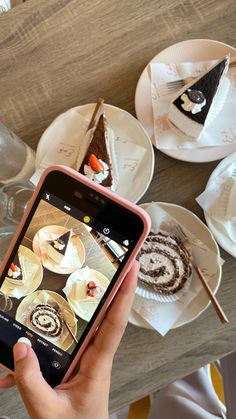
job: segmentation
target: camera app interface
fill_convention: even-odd
[[[89,214],[85,214],[77,208],[71,207],[53,195],[46,192],[40,202],[15,256],[2,283],[0,293],[5,305],[1,307],[0,316],[1,326],[8,323],[5,338],[13,340],[15,330],[15,344],[18,336],[25,336],[34,344],[42,346],[62,357],[67,358],[73,351],[88,323],[98,306],[108,286],[124,257],[129,247],[128,239],[120,236],[117,232],[110,231],[109,227],[100,223],[95,219],[91,219]],[[12,327],[11,336],[6,336],[10,323]]]

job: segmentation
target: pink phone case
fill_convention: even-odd
[[[34,202],[43,183],[47,175],[51,172],[56,170],[64,173],[95,190],[138,215],[143,220],[144,228],[143,233],[136,245],[126,264],[102,308],[92,326],[83,343],[79,349],[77,354],[63,378],[62,383],[66,382],[68,380],[74,369],[78,364],[80,358],[86,347],[100,325],[109,306],[117,292],[126,275],[130,269],[135,258],[150,230],[150,219],[147,213],[143,209],[103,187],[94,182],[91,181],[71,168],[64,166],[52,166],[45,170],[27,206],[27,209],[19,225],[7,251],[0,268],[0,275],[1,275],[13,249],[17,238],[19,235],[26,221]],[[2,368],[13,374],[15,373],[6,367],[0,364]]]

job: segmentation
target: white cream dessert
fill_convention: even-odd
[[[48,248],[48,252],[47,252],[49,257],[58,264],[60,265],[63,261],[66,256],[67,249],[71,238],[72,232],[73,231],[69,230],[63,234],[59,236],[55,239],[50,241]]]
[[[113,190],[116,190],[118,182],[118,174],[115,153],[114,143],[115,139],[113,130],[108,126],[104,112],[102,113],[99,118],[94,131],[87,134],[84,140],[84,145],[82,146],[77,160],[76,169],[90,179],[100,184]]]
[[[202,132],[215,118],[220,112],[226,99],[230,85],[229,79],[225,76],[228,70],[229,64],[229,57],[225,57],[202,76],[201,76],[190,83],[181,90],[171,103],[168,116],[168,120],[173,129],[178,133],[195,139],[199,137]]]
[[[36,260],[37,258],[35,254],[31,250],[24,246],[20,245],[17,253],[12,263],[11,264],[6,277],[7,281],[15,285],[21,286],[26,285],[28,281],[33,281],[38,269],[40,262],[38,259],[38,265]]]

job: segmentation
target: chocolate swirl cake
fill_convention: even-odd
[[[183,288],[187,280],[191,278],[192,269],[190,259],[188,254],[180,239],[173,235],[164,234],[160,232],[157,234],[151,232],[147,238],[137,258],[140,263],[140,270],[138,278],[141,283],[153,288],[156,293],[167,295],[173,295]]]
[[[61,334],[63,325],[63,321],[60,315],[57,310],[53,307],[47,304],[37,304],[33,310],[30,315],[30,321],[33,326],[39,331],[49,337],[57,337]]]

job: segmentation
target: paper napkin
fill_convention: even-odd
[[[231,240],[233,245],[236,246],[236,177],[232,174],[236,173],[236,163],[233,162],[226,167],[210,184],[201,195],[199,195],[196,199],[199,204],[208,214],[212,219],[218,222],[223,233],[227,235]]]

